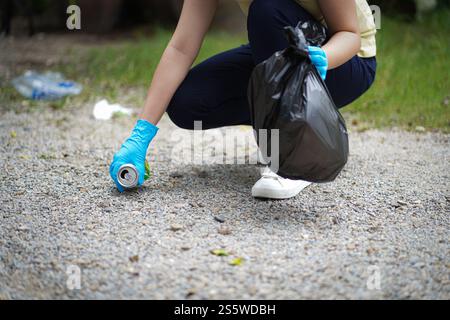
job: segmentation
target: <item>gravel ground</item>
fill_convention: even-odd
[[[186,131],[174,141],[175,128],[167,118],[162,121],[160,133],[151,147],[153,176],[142,189],[123,194],[116,191],[108,175],[108,165],[114,151],[129,133],[135,119],[124,118],[102,123],[91,118],[91,104],[60,110],[38,107],[29,112],[4,111],[0,118],[0,202],[0,299],[76,298],[227,299],[374,298],[410,299],[415,298],[450,299],[449,268],[449,136],[436,133],[410,133],[399,131],[351,132],[351,155],[347,167],[334,183],[312,186],[295,198],[287,201],[264,201],[250,198],[250,189],[260,174],[255,165],[194,164],[181,161],[176,146],[190,149],[191,135]],[[74,265],[81,270],[80,289],[70,290],[72,282],[66,282]],[[206,132],[204,145],[211,146],[211,138],[224,131],[215,130]],[[222,248],[230,255],[225,257],[213,255],[210,251]],[[243,264],[235,266],[229,264],[236,258],[243,258]],[[250,132],[245,128],[235,128],[243,136]],[[247,148],[251,154],[256,149],[253,143]],[[247,149],[240,139],[238,150]]]

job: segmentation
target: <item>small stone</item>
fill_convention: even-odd
[[[217,222],[222,223],[223,223],[227,220],[221,215],[218,215],[214,216],[214,218]]]
[[[187,293],[186,294],[186,298],[189,298],[195,295],[197,292],[195,289],[189,289]]]
[[[179,209],[183,208],[185,205],[185,203],[175,203],[174,206],[174,208]]]
[[[199,171],[198,173],[198,177],[203,178],[207,178],[209,176],[208,172],[204,171]]]
[[[420,269],[425,267],[426,265],[425,263],[421,262],[416,262],[414,265],[414,267],[419,268],[420,268]]]
[[[356,249],[356,245],[353,243],[351,243],[347,245],[347,249],[349,250],[353,250]]]
[[[172,178],[179,178],[183,177],[183,174],[179,172],[176,171],[170,174],[171,179]]]
[[[96,205],[99,207],[103,208],[107,208],[108,207],[108,203],[106,202],[100,202]]]
[[[28,226],[23,225],[21,226],[20,226],[16,229],[19,231],[28,231],[30,230]]]
[[[393,201],[391,204],[392,207],[397,208],[399,208],[404,205],[401,204],[402,201],[400,199],[400,203],[397,199],[397,201]]]
[[[179,224],[172,224],[170,228],[170,230],[175,232],[179,231],[183,229],[183,226]]]
[[[50,265],[52,269],[56,269],[54,270],[58,269],[59,264],[58,263],[57,261],[53,260],[51,262],[50,260]]]
[[[182,246],[180,249],[183,251],[187,251],[191,250],[191,247],[186,245]]]
[[[129,269],[128,267],[127,272],[133,276],[137,277],[138,275],[139,277],[139,272],[135,269],[132,267],[130,268]]]
[[[220,227],[218,229],[218,233],[222,235],[229,235],[231,234],[231,230],[227,227],[225,226]]]
[[[139,257],[138,255],[134,255],[130,257],[129,256],[129,261],[135,263],[139,261]]]
[[[406,206],[408,203],[402,200],[397,200],[398,205],[402,206]]]

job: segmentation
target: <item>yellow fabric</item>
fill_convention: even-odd
[[[372,13],[372,12],[366,0],[355,0],[357,8],[357,17],[358,19],[361,37],[361,48],[358,54],[361,57],[367,58],[376,56],[376,27]],[[298,3],[321,23],[325,24],[324,18],[318,4],[317,0],[294,0]],[[250,4],[253,0],[236,0],[246,15],[247,15]]]

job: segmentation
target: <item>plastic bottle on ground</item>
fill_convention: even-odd
[[[69,95],[78,95],[82,90],[82,86],[75,82],[66,80],[60,73],[52,72],[48,72],[41,74],[34,71],[28,71],[23,75],[14,79],[12,82],[17,91],[25,97],[34,100],[56,100]]]

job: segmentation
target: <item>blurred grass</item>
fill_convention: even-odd
[[[446,132],[450,131],[450,115],[448,101],[450,94],[449,72],[450,68],[449,57],[450,11],[445,10],[426,17],[419,23],[409,23],[386,18],[382,19],[382,28],[377,34],[378,52],[378,72],[375,84],[363,97],[350,106],[344,109],[344,113],[361,128],[395,126],[414,129],[418,127],[442,129]],[[83,73],[88,75],[95,88],[101,88],[102,93],[115,100],[120,89],[129,86],[147,86],[160,57],[170,37],[170,31],[158,30],[153,38],[129,41],[118,46],[95,48],[86,56]],[[208,35],[202,48],[198,61],[230,48],[235,47],[246,42],[246,37],[215,32]]]
[[[445,132],[450,132],[450,114],[449,110],[450,90],[449,74],[450,66],[449,57],[450,11],[445,9],[425,17],[419,22],[414,23],[396,20],[383,16],[382,27],[377,36],[378,50],[378,63],[377,78],[373,87],[359,100],[344,109],[344,115],[359,130],[377,127],[399,127],[407,129],[439,129]],[[67,99],[68,102],[78,99],[91,102],[102,97],[123,103],[132,103],[137,107],[141,106],[145,97],[145,92],[162,53],[171,35],[171,31],[159,29],[151,37],[137,36],[127,41],[113,42],[92,47],[81,54],[75,49],[70,54],[76,56],[77,63],[63,65],[58,69],[72,79],[83,82],[85,89],[81,96]],[[248,42],[245,35],[232,35],[222,32],[212,31],[206,38],[197,62],[201,61],[215,54]],[[128,96],[133,100],[124,101],[124,92],[131,92]],[[53,107],[57,108],[65,107],[63,102]]]
[[[420,23],[413,24],[384,18],[377,37],[378,53],[377,59],[378,63],[377,78],[374,85],[362,98],[346,108],[345,112],[364,122],[370,127],[396,126],[414,129],[418,126],[426,128],[439,128],[446,132],[450,132],[450,83],[449,79],[450,67],[449,59],[450,55],[450,13],[448,9],[433,14],[424,18]]]
[[[100,95],[115,101],[125,90],[134,88],[147,89],[160,58],[172,34],[169,30],[157,29],[151,38],[139,36],[135,39],[117,44],[104,45],[92,48],[82,57],[79,64],[63,66],[63,72],[70,77],[78,80],[81,74],[85,88],[83,96],[91,96]],[[213,31],[206,38],[196,62],[197,63],[213,55],[244,43],[247,38],[243,35],[233,35],[223,32]],[[144,97],[138,96],[135,102],[142,106]]]

